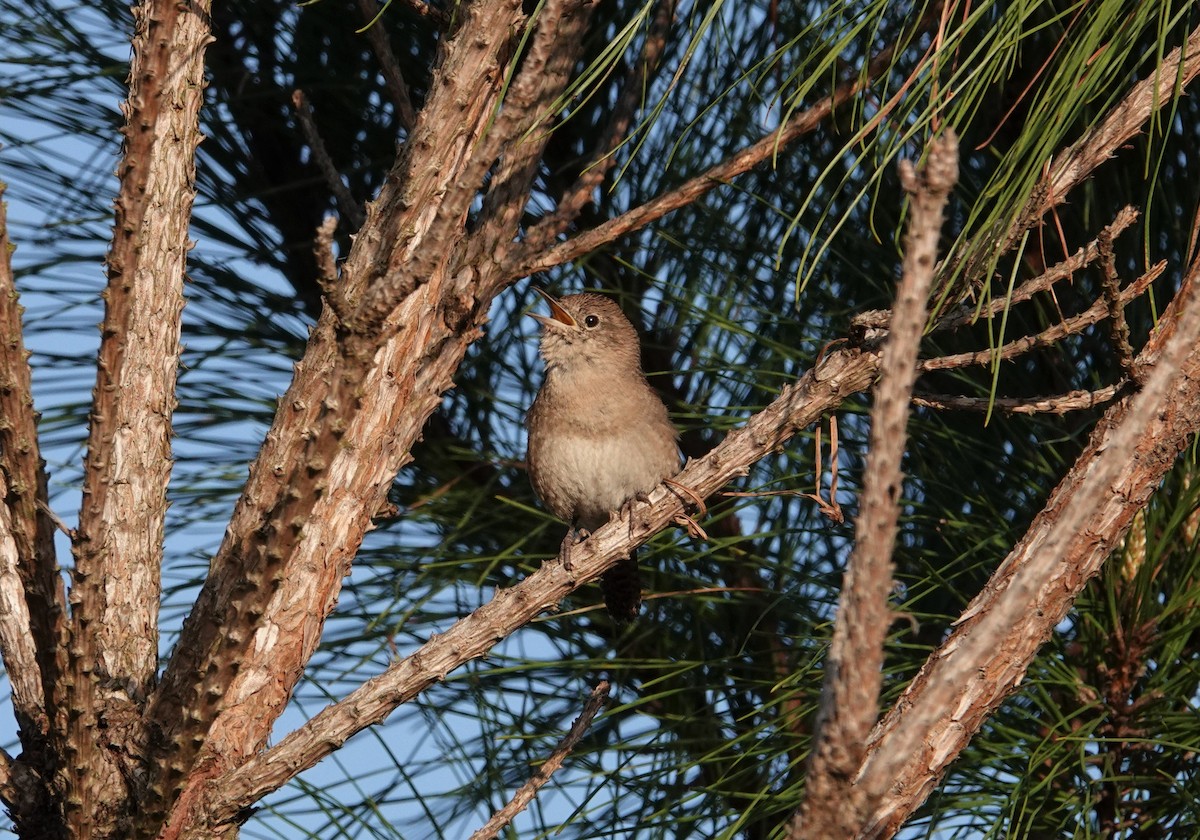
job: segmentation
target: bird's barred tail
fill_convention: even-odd
[[[606,606],[611,617],[619,623],[629,623],[638,617],[641,603],[641,580],[635,555],[620,561],[602,576],[601,585]]]

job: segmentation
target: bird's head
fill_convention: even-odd
[[[541,289],[534,287],[550,306],[551,317],[530,313],[542,325],[541,354],[549,369],[557,367],[566,370],[595,366],[610,368],[615,372],[626,370],[641,371],[638,333],[616,303],[607,297],[593,293],[580,293],[557,299]]]

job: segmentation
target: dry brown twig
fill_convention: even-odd
[[[1016,339],[998,348],[942,356],[918,361],[921,372],[989,364],[1012,358],[1040,347],[1050,346],[1107,318],[1124,326],[1123,308],[1146,289],[1165,272],[1165,260],[1157,263],[1124,290],[1120,289],[1112,253],[1112,241],[1138,218],[1137,210],[1127,206],[1086,246],[1036,277],[1024,281],[1009,295],[979,308],[963,304],[948,313],[933,326],[934,331],[947,330],[975,323],[980,318],[990,318],[1006,308],[1031,299],[1036,293],[1052,291],[1055,283],[1098,260],[1102,262],[1104,297],[1083,312],[1033,335]],[[1092,407],[1108,402],[1119,393],[1128,378],[1121,383],[1092,391],[1078,390],[1055,396],[1023,398],[978,398],[953,395],[921,393],[914,396],[913,405],[937,409],[987,411],[993,408],[1012,414],[1054,413],[1059,414]],[[885,334],[892,316],[889,310],[874,310],[854,317],[851,328],[858,341]],[[1114,325],[1114,340],[1128,376],[1133,369],[1132,349],[1128,342],[1128,327],[1122,332]]]
[[[822,432],[820,423],[816,426],[814,448],[814,469],[816,486],[814,494],[800,494],[803,498],[808,498],[816,503],[820,512],[834,523],[843,525],[845,518],[837,498],[838,488],[838,437],[837,414],[831,414],[829,419],[830,425],[830,481],[828,502],[821,497],[820,488],[822,473]]]
[[[333,162],[316,126],[311,107],[306,95],[301,89],[295,89],[292,95],[292,102],[306,142],[309,146],[313,161],[322,175],[327,187],[335,198],[339,210],[355,230],[359,229],[365,220],[365,215],[360,205],[353,197]]]
[[[918,364],[918,369],[923,372],[992,364],[999,360],[1007,360],[1037,348],[1052,345],[1097,323],[1109,316],[1109,306],[1104,299],[1099,299],[1083,312],[1033,335],[1016,339],[998,348],[949,355],[921,360]],[[1160,261],[1117,295],[1118,305],[1123,306],[1144,292],[1166,270],[1166,261]]]
[[[937,262],[937,248],[949,196],[958,176],[958,140],[949,128],[930,144],[926,163],[919,172],[909,160],[900,163],[901,182],[911,199],[902,274],[880,367],[881,373],[871,414],[871,431],[855,545],[845,572],[833,638],[827,660],[815,740],[810,757],[804,800],[787,828],[789,839],[849,837],[875,808],[875,797],[850,782],[864,755],[867,736],[878,717],[878,703],[882,680],[883,646],[891,620],[887,603],[893,586],[892,555],[898,523],[907,422],[920,339],[926,322],[928,301]]]
[[[516,792],[511,800],[491,817],[486,824],[472,834],[470,840],[492,840],[519,813],[529,804],[555,771],[559,769],[586,732],[594,718],[608,700],[611,683],[602,679],[592,691],[580,714],[554,750],[534,775]]]
[[[366,25],[365,33],[372,50],[379,62],[389,96],[396,111],[399,123],[407,132],[411,132],[416,122],[416,113],[411,101],[409,90],[389,42],[381,18],[382,10],[371,0],[358,0],[359,11]],[[426,10],[432,10],[428,5],[421,3],[421,7]]]
[[[1008,414],[1062,414],[1096,407],[1111,401],[1125,388],[1126,380],[1122,382],[1094,390],[1077,390],[1054,396],[1022,398],[998,398],[973,397],[920,393],[914,394],[913,405],[941,410],[998,411]]]

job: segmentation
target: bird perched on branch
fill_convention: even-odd
[[[550,307],[552,316],[533,315],[543,326],[540,350],[546,369],[545,380],[527,416],[528,440],[527,465],[533,489],[546,507],[572,527],[563,543],[568,555],[577,528],[587,533],[605,523],[612,513],[680,470],[676,431],[660,398],[648,383],[641,367],[639,334],[614,301],[595,293],[574,294],[558,300],[537,288]],[[632,556],[619,562],[602,576],[601,585],[609,612],[617,621],[628,622],[637,616],[642,598],[636,559]]]

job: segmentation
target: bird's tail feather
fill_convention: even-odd
[[[620,561],[602,575],[600,582],[606,606],[611,617],[619,623],[629,623],[638,617],[641,603],[641,585],[639,569],[635,555]]]

